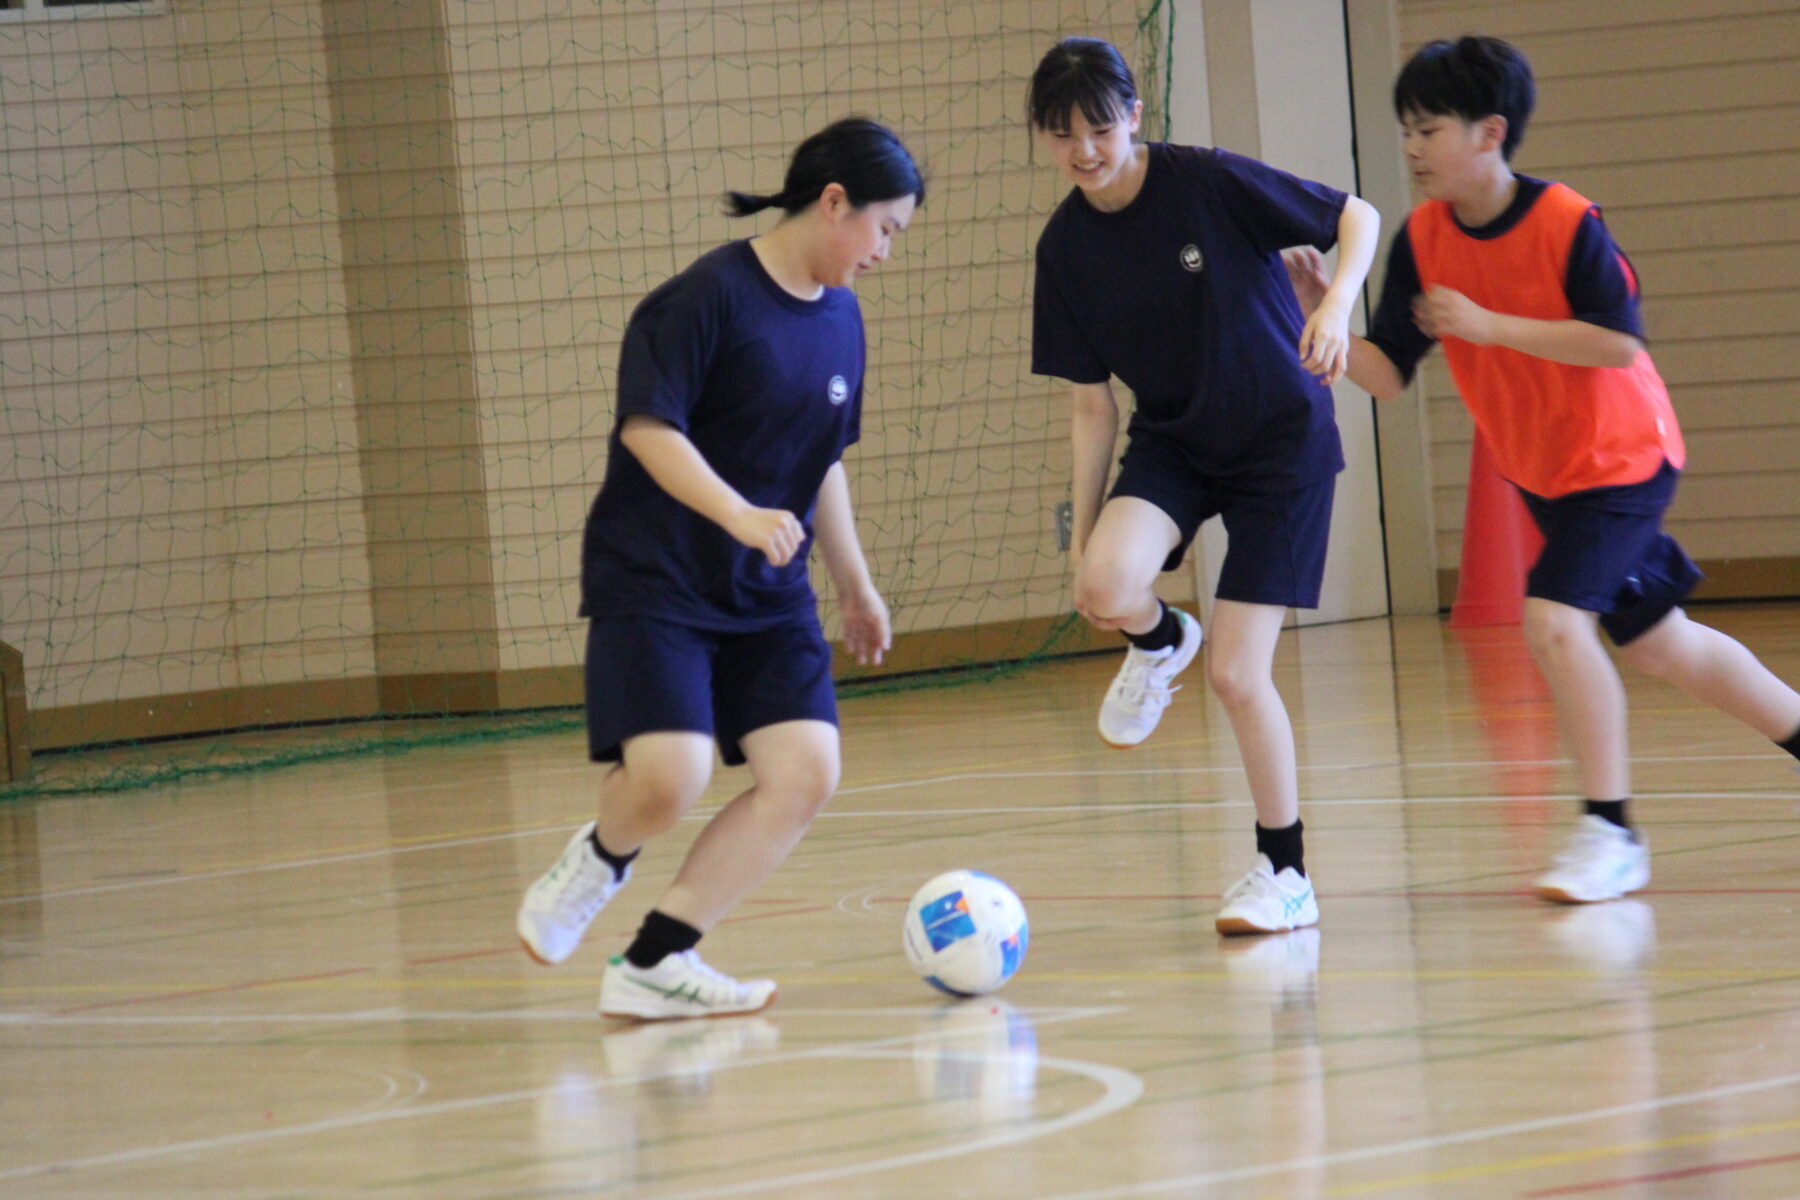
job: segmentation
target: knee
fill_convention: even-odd
[[[811,821],[829,802],[838,787],[840,774],[838,761],[832,755],[806,755],[787,763],[765,783],[759,782],[759,788],[775,800],[801,824]]]
[[[697,803],[704,790],[709,774],[707,770],[696,771],[689,763],[654,762],[650,764],[633,766],[628,772],[632,804],[640,820],[659,830],[670,828]]]
[[[1579,645],[1582,639],[1592,637],[1591,617],[1584,612],[1566,605],[1533,599],[1527,601],[1522,622],[1525,639],[1532,655],[1539,663],[1560,661]]]
[[[1682,660],[1684,640],[1678,610],[1619,649],[1620,656],[1636,669],[1658,678],[1667,678],[1675,673]]]
[[[1075,608],[1096,623],[1107,627],[1124,618],[1135,602],[1141,600],[1138,589],[1127,584],[1122,573],[1103,561],[1084,563],[1075,585]]]
[[[1265,688],[1272,687],[1272,679],[1263,671],[1254,665],[1214,652],[1207,663],[1207,680],[1214,693],[1227,709],[1239,709],[1247,706],[1259,699]]]

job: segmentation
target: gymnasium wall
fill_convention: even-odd
[[[1541,0],[1477,3],[1399,0],[1401,53],[1433,38],[1476,32],[1506,37],[1531,57],[1539,84],[1539,104],[1514,163],[1521,172],[1565,181],[1598,204],[1640,276],[1650,348],[1682,423],[1691,458],[1668,528],[1710,574],[1700,596],[1800,596],[1800,408],[1800,220],[1800,9],[1770,0],[1644,0],[1624,7],[1609,0]],[[1422,374],[1428,414],[1438,559],[1446,603],[1459,559],[1471,425],[1439,356],[1434,354]]]
[[[156,0],[89,17],[0,21],[0,187],[11,218],[0,240],[0,639],[23,650],[37,747],[342,716],[564,703],[578,700],[577,553],[582,518],[604,468],[617,342],[636,299],[710,246],[773,222],[728,223],[716,209],[723,188],[775,189],[793,144],[833,117],[862,110],[897,124],[931,172],[931,197],[890,264],[859,286],[872,343],[863,441],[850,460],[863,536],[896,612],[901,667],[1029,649],[1067,608],[1050,508],[1067,494],[1067,389],[1028,374],[1030,248],[1063,187],[1034,153],[1019,116],[1025,77],[1055,35],[1080,30],[1138,46],[1137,5],[1129,2],[622,4]]]

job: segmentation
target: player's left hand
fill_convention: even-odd
[[[1282,259],[1303,314],[1309,317],[1315,312],[1328,290],[1329,280],[1325,273],[1323,257],[1316,248],[1309,246],[1297,246],[1282,251]]]
[[[1322,297],[1303,328],[1298,347],[1302,365],[1322,382],[1328,385],[1337,381],[1347,370],[1350,343],[1349,326],[1350,305],[1327,294]]]
[[[1494,314],[1456,290],[1440,285],[1434,285],[1414,298],[1412,306],[1415,322],[1424,333],[1436,339],[1454,338],[1474,344],[1489,344],[1494,340],[1492,328]]]
[[[891,648],[892,635],[889,610],[881,596],[871,588],[863,594],[840,596],[840,614],[842,622],[842,637],[845,647],[859,665],[876,665],[882,663],[884,654]]]

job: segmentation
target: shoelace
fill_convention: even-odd
[[[1594,856],[1597,851],[1610,849],[1613,840],[1606,832],[1583,828],[1576,833],[1569,844],[1554,860],[1557,867],[1565,869],[1581,865]]]
[[[744,989],[742,984],[712,967],[699,957],[696,949],[680,952],[679,956],[687,966],[713,988],[735,995]]]
[[[611,870],[602,863],[600,868],[604,878],[592,881],[592,887],[580,887],[581,884],[590,882],[579,866],[571,864],[570,870],[575,874],[577,887],[572,889],[573,895],[566,891],[561,898],[566,901],[573,900],[572,906],[580,920],[590,920],[604,904],[607,890],[612,882]]]
[[[1228,889],[1223,898],[1226,902],[1233,902],[1252,893],[1265,894],[1276,890],[1273,877],[1260,871],[1254,871],[1241,878]]]
[[[1114,686],[1114,690],[1120,701],[1140,709],[1148,699],[1154,697],[1166,707],[1175,691],[1180,690],[1180,685],[1172,686],[1151,683],[1149,679],[1150,673],[1163,660],[1128,662]]]

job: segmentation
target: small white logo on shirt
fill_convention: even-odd
[[[831,379],[828,386],[828,395],[830,402],[834,405],[842,405],[847,399],[849,394],[847,382],[842,375],[834,375]]]
[[[1180,253],[1180,261],[1182,266],[1190,272],[1200,272],[1203,266],[1203,258],[1199,247],[1195,244],[1190,243],[1183,248]]]

